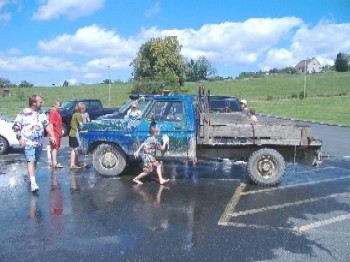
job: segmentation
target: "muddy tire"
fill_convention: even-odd
[[[263,148],[254,152],[250,157],[247,164],[248,174],[251,180],[253,180],[256,184],[260,185],[269,186],[278,184],[284,175],[285,173],[285,162],[283,157],[277,150],[267,148]]]
[[[125,169],[126,165],[126,157],[123,151],[117,146],[109,144],[101,144],[94,150],[92,158],[93,166],[97,172],[105,176],[118,176]]]
[[[9,148],[9,144],[7,140],[4,137],[0,136],[0,155],[2,155],[6,153]]]

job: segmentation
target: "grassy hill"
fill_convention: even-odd
[[[206,91],[210,90],[211,94],[220,95],[230,95],[247,99],[249,107],[254,107],[258,113],[305,120],[318,121],[331,124],[337,124],[350,126],[350,117],[348,114],[350,107],[350,72],[344,73],[329,72],[320,74],[312,74],[306,76],[306,88],[307,98],[299,99],[299,94],[304,92],[304,75],[300,74],[294,75],[271,75],[260,78],[254,78],[195,83],[186,83],[182,89],[182,93],[187,94],[197,94],[199,85],[204,83]],[[14,118],[19,110],[27,106],[27,97],[33,93],[42,93],[45,102],[44,109],[51,107],[54,100],[58,98],[63,101],[78,98],[96,98],[101,99],[105,107],[118,107],[127,100],[132,88],[132,84],[115,84],[111,85],[111,100],[109,103],[109,86],[105,84],[98,84],[94,85],[85,85],[66,87],[36,87],[20,89],[14,88],[9,90],[14,96],[0,98],[0,113]]]

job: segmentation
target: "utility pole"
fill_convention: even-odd
[[[306,96],[306,81],[307,67],[306,63],[308,59],[307,57],[304,61],[304,83],[303,98],[307,97]]]
[[[110,71],[110,67],[108,64],[109,76],[109,107],[111,103],[111,82]]]

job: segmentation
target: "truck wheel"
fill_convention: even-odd
[[[267,186],[274,185],[278,184],[284,175],[285,171],[285,162],[283,157],[277,150],[267,148],[263,148],[254,152],[249,158],[247,166],[248,170],[248,175],[256,184],[261,185]]]
[[[62,123],[62,137],[64,137],[68,135],[69,131],[69,126],[64,123]]]
[[[7,141],[4,137],[0,136],[0,155],[5,154],[7,151],[9,147],[9,145]]]
[[[116,176],[120,174],[125,169],[126,163],[126,158],[124,152],[116,146],[109,144],[100,144],[93,153],[92,162],[93,162],[93,166],[97,172],[103,175],[108,176]]]

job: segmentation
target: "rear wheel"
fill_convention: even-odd
[[[248,172],[249,176],[256,184],[268,186],[278,184],[284,175],[285,171],[285,162],[283,156],[276,150],[267,148],[263,148],[254,152],[250,157],[248,161]]]
[[[93,153],[92,161],[94,167],[97,172],[103,175],[108,176],[116,176],[120,174],[125,169],[126,165],[126,157],[123,151],[118,147],[114,145],[108,144],[100,144]]]
[[[8,141],[4,138],[5,137],[0,136],[0,155],[5,154],[7,151],[9,147]]]

